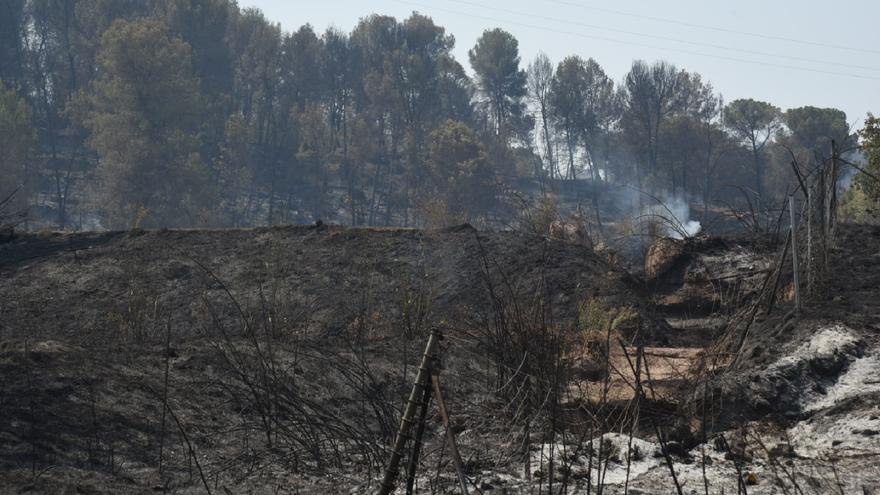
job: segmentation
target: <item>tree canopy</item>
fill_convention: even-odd
[[[368,14],[349,32],[304,25],[288,33],[257,9],[241,7],[231,0],[10,0],[0,6],[0,78],[3,88],[4,186],[29,184],[22,197],[35,226],[62,228],[120,228],[132,226],[242,226],[326,220],[350,224],[421,226],[460,219],[506,227],[515,204],[532,191],[557,188],[560,181],[593,181],[597,192],[616,186],[702,199],[705,212],[711,203],[738,202],[736,188],[747,188],[767,204],[779,199],[792,179],[789,150],[801,160],[820,160],[833,139],[845,150],[853,143],[842,111],[808,106],[783,111],[771,103],[744,98],[726,104],[705,77],[663,61],[635,61],[625,75],[611,76],[588,54],[573,54],[555,62],[544,54],[524,63],[514,34],[499,28],[486,29],[467,53],[472,78],[453,54],[456,38],[427,15],[413,13],[404,19]],[[425,205],[443,203],[444,216]]]
[[[525,71],[520,68],[520,60],[518,42],[509,32],[497,28],[490,30],[486,30],[468,53],[470,63],[476,77],[476,84],[486,106],[494,135],[503,141],[512,137],[516,131],[524,131],[522,119],[525,110],[523,100],[527,93]]]
[[[156,20],[125,21],[117,19],[102,36],[98,57],[103,76],[93,82],[89,93],[84,124],[91,132],[90,144],[99,154],[98,172],[102,185],[102,211],[110,226],[122,227],[142,209],[148,211],[158,225],[169,226],[198,224],[199,211],[203,204],[198,198],[210,190],[207,171],[201,162],[199,133],[204,107],[192,69],[190,46],[182,40],[171,37],[166,27]]]
[[[778,108],[769,103],[750,99],[740,99],[730,103],[725,110],[726,124],[735,136],[745,142],[749,147],[753,158],[754,188],[759,197],[764,194],[764,165],[762,152],[769,141],[773,138],[780,127],[782,114]]]

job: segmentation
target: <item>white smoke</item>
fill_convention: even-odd
[[[692,237],[699,233],[702,227],[701,222],[694,220],[687,220],[682,226],[685,233],[687,237]],[[670,235],[673,237],[679,239],[684,237],[677,231]]]
[[[847,190],[852,186],[858,171],[853,167],[844,167],[840,172],[838,183],[838,189],[842,192]],[[842,157],[851,163],[857,164],[860,166],[864,166],[867,160],[864,154],[861,151],[857,150],[846,154]]]
[[[662,223],[665,227],[667,235],[675,239],[682,239],[686,237],[692,237],[699,233],[702,227],[701,222],[690,219],[690,209],[687,200],[680,196],[667,195],[662,195],[656,196],[657,200],[643,212],[643,216],[661,219]]]

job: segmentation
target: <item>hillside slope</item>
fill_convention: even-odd
[[[242,306],[259,307],[262,300],[282,301],[289,310],[301,316],[314,332],[336,334],[369,306],[380,312],[377,317],[386,328],[394,323],[404,291],[421,291],[429,296],[432,313],[447,319],[463,318],[488,305],[484,281],[487,273],[514,285],[523,295],[548,294],[556,318],[575,318],[579,303],[586,297],[599,297],[609,304],[643,306],[627,273],[606,264],[585,247],[512,232],[477,232],[468,226],[439,231],[360,229],[321,226],[264,228],[240,230],[192,230],[67,234],[25,234],[10,243],[0,244],[0,299],[8,302],[0,308],[0,337],[52,335],[77,337],[114,330],[113,324],[139,310],[149,319],[157,310],[170,317],[175,333],[192,334],[200,329],[204,299],[225,308],[225,317],[235,318],[226,289]]]
[[[633,280],[585,247],[517,233],[478,232],[468,226],[438,231],[359,229],[318,226],[206,231],[191,230],[62,234],[25,234],[0,246],[0,474],[0,492],[24,490],[40,493],[204,493],[203,484],[224,493],[339,493],[375,479],[407,395],[430,324],[446,320],[452,329],[445,347],[443,379],[455,420],[483,433],[462,440],[474,467],[492,465],[507,433],[498,412],[506,406],[494,397],[486,335],[499,304],[522,304],[515,311],[530,311],[540,301],[541,317],[565,329],[577,318],[584,300],[598,301],[607,307],[632,307],[651,325],[649,306]],[[425,462],[433,462],[442,433],[433,422],[425,435],[432,445]]]

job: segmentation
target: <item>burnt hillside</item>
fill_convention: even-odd
[[[67,335],[77,340],[91,334],[113,337],[116,323],[142,311],[147,319],[160,312],[171,321],[175,333],[183,335],[199,333],[206,301],[214,304],[228,322],[236,318],[232,297],[246,311],[269,304],[297,313],[312,332],[336,334],[368,309],[383,327],[393,326],[405,294],[419,292],[429,297],[432,314],[445,319],[467,318],[487,305],[486,276],[526,298],[547,294],[552,314],[561,321],[575,317],[580,300],[596,297],[614,306],[642,305],[627,274],[607,264],[585,247],[512,232],[477,232],[468,226],[430,232],[411,229],[351,229],[323,226],[263,228],[235,230],[173,230],[68,234],[24,234],[0,247],[0,298],[7,302],[0,310],[0,336]]]

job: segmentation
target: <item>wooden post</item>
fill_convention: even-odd
[[[812,240],[813,236],[812,221],[812,195],[809,187],[806,192],[807,194],[807,205],[806,209],[807,217],[807,244],[806,248],[807,286],[808,294],[813,295],[813,276],[814,262],[812,254]]]
[[[532,478],[531,465],[530,444],[531,428],[531,414],[528,399],[524,403],[524,416],[525,420],[522,449],[524,468],[524,477],[527,482],[531,482]],[[526,376],[526,398],[531,391],[531,376]]]
[[[792,194],[789,197],[789,204],[791,224],[790,228],[791,230],[792,253],[793,267],[793,280],[795,292],[795,302],[796,314],[800,314],[801,307],[800,294],[799,278],[798,255],[796,213],[794,207],[794,200]]]
[[[435,350],[441,337],[439,330],[435,325],[430,334],[415,381],[404,412],[384,475],[383,480],[376,495],[388,495],[393,489],[398,473],[399,464],[402,458],[404,446],[409,436],[409,431],[413,423],[416,410],[422,403],[420,399],[424,400],[425,390],[429,385],[428,381],[431,374],[432,362],[434,358]]]
[[[414,484],[415,480],[415,474],[417,470],[421,450],[421,446],[425,428],[427,413],[430,401],[431,393],[431,389],[425,386],[423,400],[419,414],[418,425],[407,469],[406,490],[406,495],[413,495]]]
[[[440,386],[439,377],[435,373],[431,377],[435,398],[441,418],[445,427],[447,440],[450,446],[451,453],[456,469],[461,490],[464,495],[468,495],[467,484],[467,480],[464,474],[463,465],[457,446],[454,434],[451,429],[448,415]]]

